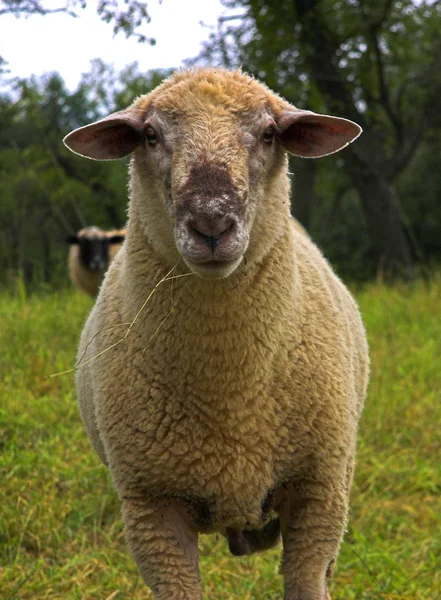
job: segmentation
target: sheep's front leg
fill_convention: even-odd
[[[122,513],[128,544],[140,572],[146,584],[150,586],[156,600],[202,600],[198,563],[198,533],[190,521],[183,505],[175,501],[151,501],[136,498],[123,500]]]
[[[327,579],[331,574],[338,555],[340,544],[345,530],[348,501],[348,488],[345,474],[335,479],[335,473],[328,472],[328,478],[323,481],[313,479],[303,480],[293,488],[286,489],[284,502],[280,510],[280,517],[284,551],[283,552],[282,570],[285,586],[284,600],[331,600],[327,586]]]

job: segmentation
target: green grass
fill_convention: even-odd
[[[51,599],[151,599],[126,551],[119,514],[119,506],[107,473],[91,449],[77,412],[72,375],[49,379],[50,374],[71,367],[79,332],[92,302],[76,292],[55,293],[27,298],[23,290],[16,297],[0,295],[0,565],[0,596],[2,600]],[[343,545],[332,589],[334,600],[441,600],[441,281],[439,277],[428,286],[418,283],[410,287],[369,286],[357,293],[369,336],[372,360],[372,376],[367,404],[361,425],[357,467],[352,496],[350,526]],[[212,600],[276,600],[282,598],[282,582],[278,572],[279,550],[241,560],[230,556],[221,537],[201,537],[201,569],[205,598]]]

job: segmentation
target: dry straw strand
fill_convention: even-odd
[[[172,276],[171,275],[178,265],[179,260],[154,287],[148,295],[147,297],[131,322],[123,337],[118,340],[106,348],[85,361],[81,363],[89,346],[95,337],[107,329],[112,329],[113,326],[107,328],[96,333],[88,343],[82,356],[77,363],[74,368],[60,372],[51,374],[50,378],[72,373],[83,367],[125,341],[140,315],[143,311],[153,295],[157,290],[161,284],[167,281],[171,281],[176,279],[193,275],[193,273],[188,273]],[[172,305],[172,309],[166,317],[161,322],[148,341],[150,341],[173,311],[173,303]],[[116,325],[114,326],[116,327],[128,324],[127,323]]]

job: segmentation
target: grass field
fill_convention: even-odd
[[[92,302],[74,292],[54,293],[27,298],[22,288],[17,295],[0,295],[0,599],[5,600],[65,599],[136,600],[151,598],[125,548],[118,503],[107,473],[91,450],[77,412],[71,375],[49,379],[49,374],[72,367],[79,331]],[[357,467],[352,496],[350,526],[343,545],[332,589],[333,600],[441,600],[441,277],[428,284],[389,288],[372,285],[356,293],[369,334],[372,360],[372,377],[367,405],[361,425]],[[282,598],[282,582],[278,572],[279,550],[240,560],[229,555],[222,539],[201,537],[201,568],[205,597],[209,600],[274,600]]]

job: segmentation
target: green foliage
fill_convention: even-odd
[[[429,135],[416,154],[409,169],[404,172],[398,180],[397,185],[409,225],[417,241],[423,260],[428,261],[441,256],[441,171],[439,167],[441,154],[441,139],[438,132],[434,131]]]
[[[91,73],[85,75],[76,91],[69,92],[59,74],[47,74],[40,79],[14,80],[12,91],[0,97],[0,234],[0,282],[8,283],[19,271],[23,273],[26,283],[34,287],[49,283],[63,286],[66,281],[67,246],[64,242],[65,236],[87,225],[97,225],[104,228],[120,228],[125,224],[127,201],[127,160],[117,161],[111,165],[88,161],[74,155],[63,146],[62,139],[71,130],[130,104],[136,95],[149,92],[167,75],[168,71],[155,71],[144,76],[139,73],[136,65],[130,65],[119,75],[100,61],[94,61]]]
[[[428,227],[414,222],[403,199],[411,196],[402,183],[420,177],[422,165],[410,162],[421,143],[435,151],[434,130],[439,138],[440,118],[437,106],[441,88],[441,49],[439,34],[441,26],[441,3],[428,0],[417,2],[410,0],[353,0],[349,2],[330,0],[282,0],[278,2],[263,0],[222,0],[228,14],[220,19],[218,29],[212,33],[199,59],[234,67],[239,65],[263,80],[297,106],[347,117],[361,124],[365,132],[355,144],[336,157],[331,157],[317,169],[317,185],[295,199],[301,217],[313,213],[313,223],[303,222],[316,235],[315,224],[321,215],[334,214],[336,204],[339,208],[339,225],[331,235],[317,238],[341,271],[353,276],[357,271],[363,278],[375,272],[376,264],[397,263],[411,272],[412,258],[421,263],[430,255],[441,253],[440,243],[434,246]],[[354,202],[341,201],[341,189],[353,186],[361,200],[358,224],[351,216]],[[353,240],[351,263],[348,270],[340,261],[347,251],[333,244],[344,224],[344,238]],[[436,197],[430,194],[424,207],[436,214]],[[336,184],[326,188],[318,183],[319,176],[328,183],[332,178]],[[310,212],[304,206],[312,201],[314,205]],[[369,226],[367,237],[363,219]],[[400,192],[399,196],[393,192],[393,185]],[[402,172],[403,176],[398,186],[397,178]],[[429,178],[433,181],[436,174],[432,171]]]
[[[212,34],[201,56],[219,63],[229,62],[231,67],[239,65],[266,81],[271,88],[279,90],[293,103],[318,111],[323,110],[330,100],[319,87],[318,82],[328,76],[327,72],[316,73],[309,60],[312,49],[302,36],[306,27],[315,28],[319,34],[330,38],[336,75],[345,85],[370,132],[375,128],[390,128],[382,137],[394,138],[392,128],[406,122],[407,136],[412,128],[415,134],[421,127],[421,111],[427,108],[428,97],[433,98],[441,83],[439,73],[434,72],[435,65],[439,65],[439,31],[441,24],[441,7],[438,2],[425,1],[415,3],[410,0],[354,0],[350,2],[331,0],[314,0],[269,2],[265,0],[223,0],[222,4],[234,14],[239,14],[241,18],[221,21],[221,30]],[[302,22],[302,14],[307,11],[311,13],[312,24]]]
[[[72,367],[80,329],[92,301],[74,291],[28,295],[20,279],[14,295],[0,295],[1,344],[0,373],[2,403],[0,409],[0,503],[0,587],[4,600],[67,599],[144,599],[153,597],[143,586],[125,546],[117,499],[107,472],[93,452],[77,413],[72,374],[50,378],[52,374]],[[441,546],[438,534],[441,526],[440,403],[441,327],[439,316],[441,276],[435,277],[429,286],[419,282],[410,287],[367,286],[356,293],[367,328],[371,352],[372,377],[361,427],[349,530],[344,541],[333,586],[333,597],[342,600],[436,600],[441,594]],[[241,559],[230,556],[222,537],[202,536],[200,541],[201,571],[204,593],[211,600],[281,600],[282,581],[278,572],[280,550]]]
[[[316,162],[312,170],[293,167],[296,194],[293,201],[294,210],[341,275],[362,280],[371,279],[398,247],[395,260],[415,260],[424,268],[441,258],[439,145],[441,121],[437,103],[441,92],[441,3],[430,0],[352,0],[348,2],[329,0],[222,0],[228,11],[206,44],[200,60],[232,67],[241,65],[298,106],[321,112],[333,112],[358,121],[365,131],[356,143],[341,153]],[[66,281],[66,258],[65,235],[87,225],[118,227],[124,226],[127,202],[127,160],[102,165],[70,154],[60,141],[71,130],[130,104],[135,97],[155,88],[170,71],[139,72],[135,63],[120,72],[96,59],[75,92],[69,92],[58,74],[48,74],[39,79],[14,80],[10,91],[0,95],[0,283],[8,283],[21,271],[28,286],[61,285]],[[145,4],[131,0],[122,4],[103,0],[96,6],[101,17],[129,36],[149,17]],[[10,0],[0,12],[49,14],[52,8],[46,1]],[[86,2],[77,0],[59,5],[60,10],[79,10]],[[312,179],[302,183],[306,171]]]

